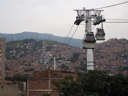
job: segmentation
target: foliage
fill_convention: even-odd
[[[67,65],[63,64],[59,67],[64,70],[68,70],[69,68]]]
[[[45,95],[41,95],[44,96],[52,96],[49,94],[43,94]]]
[[[27,79],[29,75],[27,74],[22,75],[18,74],[13,77],[5,77],[6,80],[15,81],[27,81]]]
[[[79,84],[75,81],[74,80],[72,76],[68,76],[66,77],[58,83],[58,82],[53,83],[57,86],[57,90],[60,92],[60,96],[75,96],[79,96]],[[76,95],[76,94],[77,94],[78,95]]]
[[[121,74],[119,74],[112,76],[109,75],[105,72],[99,71],[90,71],[83,73],[79,73],[77,79],[78,80],[74,80],[72,76],[70,76],[66,77],[59,82],[55,82],[55,86],[56,84],[57,89],[60,93],[60,96],[128,96],[128,76],[125,76]]]
[[[73,53],[71,60],[72,63],[78,60],[78,59],[80,55],[80,53]]]
[[[111,82],[111,87],[110,88],[111,92],[110,96],[128,96],[128,90],[127,92],[128,88],[128,76],[124,76],[123,74],[118,74],[116,75],[111,77],[110,84]]]
[[[13,79],[13,80],[18,81],[27,81],[28,75],[27,74],[21,75],[18,74],[14,76]]]
[[[80,65],[76,67],[75,66],[75,71],[78,72],[85,72],[87,69],[87,65],[83,62],[81,61]]]
[[[24,69],[25,72],[29,72],[34,71],[34,68],[30,68],[28,69]]]
[[[86,96],[91,96],[89,95],[98,96],[108,96],[109,94],[109,89],[110,85],[108,81],[107,82],[108,78],[108,74],[107,76],[106,72],[94,71],[88,71],[90,72],[79,74],[78,77],[78,81],[80,82],[80,86],[82,90]]]

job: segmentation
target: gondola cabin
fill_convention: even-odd
[[[97,40],[105,40],[105,34],[104,29],[100,28],[97,28],[96,35],[95,36]]]
[[[70,62],[71,64],[71,59],[69,57],[67,60],[68,65]]]
[[[87,32],[83,41],[83,49],[94,49],[95,47],[96,40],[95,39],[93,32],[89,32],[88,34]]]

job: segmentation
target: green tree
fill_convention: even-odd
[[[78,80],[73,80],[75,79],[71,76],[66,77],[59,82],[56,82],[55,85],[57,86],[57,90],[60,92],[60,96],[128,96],[128,76],[127,76],[120,74],[115,75],[111,76],[106,73],[107,72],[99,71],[87,71],[89,72],[80,73],[76,76],[78,76],[77,79]]]
[[[73,63],[77,61],[79,59],[80,53],[73,53],[72,57],[71,58],[71,62]]]
[[[60,93],[60,95],[58,96],[83,96],[79,93],[80,91],[80,90],[78,82],[74,80],[72,76],[68,76],[66,77],[62,80],[59,82],[54,82],[55,86],[56,84],[57,89]]]
[[[108,77],[110,77],[104,72],[94,71],[90,71],[86,73],[82,73],[78,74],[78,77],[76,81],[74,81],[73,77],[70,76],[69,78],[69,76],[65,78],[59,82],[56,82],[57,89],[58,89],[61,94],[59,95],[62,96],[109,96],[110,92],[110,85],[108,81]]]
[[[49,94],[44,94],[41,96],[52,96]]]
[[[110,96],[128,96],[128,76],[124,76],[123,74],[116,74],[118,75],[111,76],[110,82],[111,86],[110,88],[111,92]]]
[[[13,79],[13,80],[18,81],[27,81],[27,79],[29,75],[26,74],[22,75],[18,74],[14,76]]]
[[[98,71],[89,71],[86,73],[82,73],[78,75],[78,80],[80,83],[80,85],[81,89],[86,93],[83,93],[87,95],[85,96],[91,96],[89,95],[96,96],[109,96],[110,92],[109,88],[110,90],[110,85],[108,81],[108,77],[109,77],[106,72]]]

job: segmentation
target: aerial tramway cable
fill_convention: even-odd
[[[128,23],[128,19],[106,19],[108,20],[104,23]]]
[[[79,26],[80,25],[78,25],[75,30],[73,34],[70,38],[67,44],[69,44],[71,40],[76,32]]]
[[[71,32],[74,25],[75,24],[73,24],[70,29],[64,41],[65,44],[67,40],[67,39],[69,36],[69,35]]]
[[[116,21],[118,22],[114,21],[115,22],[111,21],[107,21],[104,23],[128,23],[128,21],[126,22],[123,21],[123,22]]]
[[[106,20],[115,20],[113,21],[117,20],[122,21],[124,20],[127,21],[128,19],[111,19],[107,18]]]
[[[128,3],[128,1],[124,1],[126,2],[116,3],[118,4],[109,5],[104,7],[96,8],[92,8],[95,9],[103,9],[116,6]]]

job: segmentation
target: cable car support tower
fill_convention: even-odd
[[[83,8],[82,10],[75,10],[77,13],[76,19],[74,23],[75,25],[79,25],[80,23],[84,21],[85,23],[85,33],[83,41],[83,49],[87,49],[87,61],[86,59],[87,63],[87,71],[90,70],[94,70],[94,66],[93,53],[93,49],[95,48],[95,44],[97,40],[105,40],[105,35],[103,27],[103,22],[105,22],[105,20],[102,15],[101,13],[103,10],[87,9]],[[97,31],[95,35],[94,34],[92,31],[92,24],[95,25],[97,25],[101,24],[101,28],[97,28],[97,30],[95,31]]]

